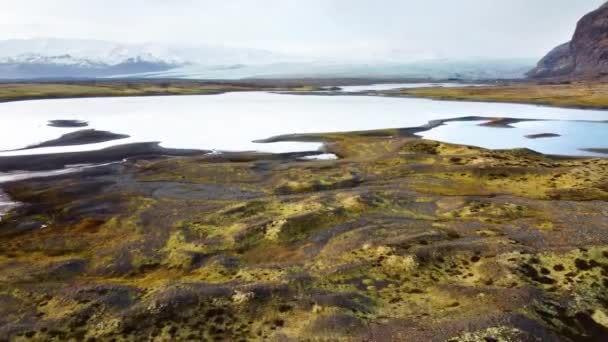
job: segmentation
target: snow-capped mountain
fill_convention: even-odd
[[[124,44],[104,41],[90,40],[44,39],[26,39],[22,40],[8,40],[0,41],[0,79],[31,78],[94,77],[107,77],[121,75],[164,71],[189,65],[201,65],[221,68],[236,65],[255,65],[261,63],[288,61],[288,57],[262,50],[207,46],[203,45],[185,46],[154,44]]]
[[[255,77],[315,77],[434,78],[440,79],[451,78],[474,79],[518,78],[535,63],[525,60],[495,60],[473,59],[465,61],[442,59],[439,53],[386,46],[357,46],[347,49],[337,49],[326,55],[321,53],[304,56],[286,55],[265,50],[203,45],[127,44],[96,40],[48,39],[0,40],[0,80],[54,78],[93,78],[116,77],[149,78],[232,79]]]

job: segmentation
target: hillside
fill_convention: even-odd
[[[529,78],[538,79],[564,78],[580,80],[592,80],[605,79],[608,75],[608,2],[596,10],[586,15],[579,21],[574,35],[571,41],[557,47],[550,52],[538,63],[537,67],[532,70],[527,74]]]

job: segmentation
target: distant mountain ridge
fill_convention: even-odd
[[[267,59],[279,60],[284,57],[271,52],[262,50],[207,46],[202,45],[187,47],[156,44],[145,44],[133,45],[93,40],[51,39],[0,40],[0,79],[81,77],[90,78],[164,71],[193,64],[216,66],[224,66],[262,63]]]
[[[540,79],[563,78],[577,80],[589,80],[608,79],[608,3],[606,3],[599,8],[586,15],[578,22],[576,30],[572,40],[557,47],[550,52],[540,61],[536,67],[527,73],[527,76],[534,79]]]
[[[15,58],[0,59],[0,79],[19,79],[42,78],[85,78],[108,77],[114,75],[147,72],[162,71],[169,70],[180,65],[177,65],[162,61],[148,61],[139,56],[127,59],[117,64],[106,64],[86,59],[74,58],[68,55],[58,56],[32,56],[30,55],[26,57],[22,56]]]
[[[48,38],[0,41],[0,80],[29,79],[106,78],[165,78],[210,79],[281,78],[333,78],[338,77],[460,79],[467,80],[520,78],[534,65],[534,60],[515,59],[503,60],[474,58],[466,60],[439,59],[431,52],[394,49],[370,49],[364,54],[347,54],[339,56],[311,57],[288,55],[265,50],[255,49],[200,45],[187,46],[156,44],[124,44],[97,40]]]

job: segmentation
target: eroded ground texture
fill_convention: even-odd
[[[334,161],[305,161],[253,155],[217,156],[144,160],[90,170],[74,175],[6,185],[6,192],[25,205],[5,216],[0,224],[0,340],[72,340],[107,341],[225,340],[510,341],[607,341],[608,322],[608,159],[555,159],[524,151],[492,151],[403,137],[350,135],[327,135],[328,149],[342,158]]]

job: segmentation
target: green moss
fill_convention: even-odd
[[[399,91],[401,95],[426,97],[443,100],[458,100],[492,102],[503,102],[530,103],[564,107],[589,108],[608,108],[608,87],[602,83],[582,83],[562,84],[558,85],[522,83],[518,84],[483,87],[427,88],[407,89]]]
[[[83,179],[73,176],[45,181],[9,185],[7,191],[18,201],[35,204],[30,210],[16,211],[0,223],[0,315],[4,307],[15,338],[33,334],[38,339],[170,339],[181,340],[316,339],[357,340],[369,336],[371,324],[395,336],[404,336],[403,321],[419,327],[417,339],[473,340],[477,338],[534,339],[536,331],[496,325],[478,317],[527,317],[553,333],[572,339],[593,336],[606,322],[606,274],[608,237],[603,205],[608,187],[607,161],[599,159],[554,159],[524,151],[492,151],[405,137],[396,131],[385,132],[315,135],[314,139],[328,140],[328,148],[343,158],[335,161],[306,161],[248,156],[244,161],[203,160],[195,158],[174,158],[126,163],[123,168],[103,176],[105,186],[78,194],[74,189]],[[164,197],[155,187],[186,189],[183,198]],[[135,194],[118,185],[128,177],[133,182],[129,189],[146,189]],[[477,330],[458,334],[464,324]],[[33,222],[30,229],[18,228],[22,222]]]
[[[33,99],[88,97],[149,96],[172,95],[202,95],[236,91],[269,90],[289,90],[302,91],[317,90],[313,87],[281,87],[211,83],[207,82],[187,81],[171,82],[163,81],[138,81],[134,82],[114,81],[98,81],[94,82],[74,82],[52,83],[7,83],[0,85],[0,99],[4,101],[11,101]]]

